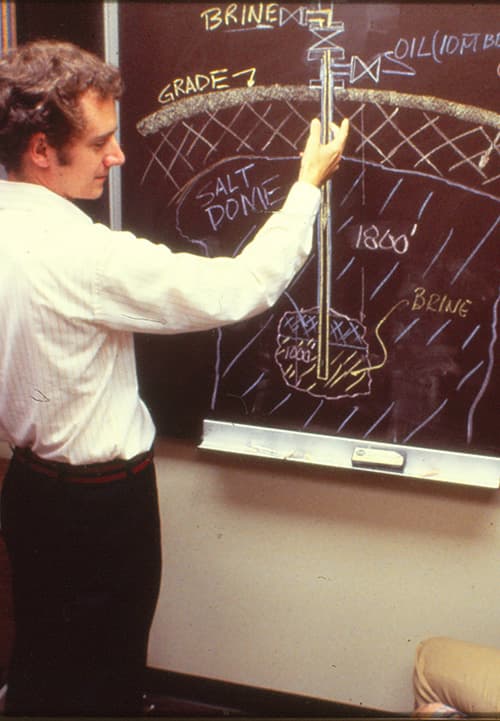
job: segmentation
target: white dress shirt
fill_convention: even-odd
[[[28,447],[42,458],[79,464],[129,458],[150,448],[156,432],[151,416],[139,396],[133,342],[133,332],[167,334],[208,329],[238,321],[264,311],[274,303],[303,264],[311,250],[313,224],[318,211],[320,190],[302,182],[294,184],[281,210],[273,214],[254,238],[236,258],[206,258],[187,253],[173,253],[165,245],[152,243],[129,232],[114,231],[93,221],[71,202],[41,186],[0,180],[0,436],[17,446]]]

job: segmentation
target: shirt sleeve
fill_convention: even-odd
[[[94,309],[96,321],[114,329],[167,334],[209,329],[245,319],[264,311],[273,305],[303,265],[311,251],[314,222],[319,208],[320,192],[315,186],[297,181],[292,187],[281,209],[272,214],[253,239],[236,257],[207,258],[188,253],[174,253],[166,246],[135,237],[132,233],[112,231],[101,226],[97,232],[105,234],[98,242],[100,256],[95,284]]]

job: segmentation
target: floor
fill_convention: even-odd
[[[144,712],[146,717],[177,717],[207,717],[211,718],[245,716],[245,712],[225,707],[206,704],[187,699],[176,698],[168,695],[146,695]]]

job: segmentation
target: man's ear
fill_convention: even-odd
[[[31,136],[29,141],[27,150],[29,158],[33,164],[40,168],[48,168],[51,163],[51,155],[53,150],[49,144],[45,133],[41,132],[38,132]]]

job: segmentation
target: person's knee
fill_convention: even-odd
[[[492,713],[500,711],[500,650],[494,648],[444,637],[432,637],[421,642],[417,649],[413,680],[416,706],[437,702],[441,702],[466,713]]]

